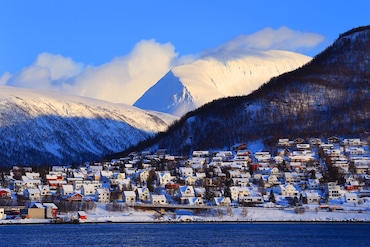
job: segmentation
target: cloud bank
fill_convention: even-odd
[[[266,28],[250,35],[241,35],[215,48],[204,51],[201,55],[201,57],[212,57],[221,60],[235,59],[244,55],[253,53],[253,50],[283,50],[296,52],[315,47],[320,43],[324,41],[324,36],[318,34],[301,32],[292,30],[287,27],[282,27],[276,30],[270,28]]]
[[[28,88],[60,91],[71,94],[105,100],[117,103],[133,104],[145,91],[153,85],[175,64],[180,63],[173,45],[169,44],[160,44],[152,40],[144,40],[136,44],[131,53],[125,56],[115,58],[108,63],[98,66],[85,66],[82,64],[73,62],[70,58],[66,58],[59,55],[55,55],[47,53],[43,53],[39,55],[34,63],[12,76],[5,74],[0,77],[0,83],[11,86]]]
[[[294,31],[286,27],[282,27],[276,30],[267,28],[250,35],[241,35],[215,48],[206,50],[197,56],[191,55],[179,57],[171,43],[161,44],[153,40],[143,40],[137,43],[131,52],[125,56],[117,57],[108,63],[98,66],[91,66],[75,62],[70,58],[48,53],[41,53],[32,64],[13,75],[6,73],[0,76],[0,85],[4,85],[36,89],[59,91],[70,94],[105,100],[110,102],[130,104],[131,105],[172,68],[172,67],[193,61],[196,58],[212,57],[222,61],[238,58],[247,54],[251,55],[254,50],[269,50],[273,49],[295,51],[314,47],[324,40],[323,36],[317,34]]]

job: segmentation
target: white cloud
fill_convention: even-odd
[[[202,57],[212,56],[218,59],[225,59],[236,58],[244,55],[245,54],[250,54],[254,50],[277,50],[298,51],[315,47],[320,43],[324,41],[324,37],[321,35],[313,33],[308,33],[292,30],[286,27],[282,27],[276,30],[270,28],[266,28],[250,35],[241,35],[223,44],[216,48],[207,50],[202,53]]]
[[[98,66],[87,66],[60,55],[45,53],[40,54],[32,64],[14,75],[7,73],[0,76],[0,85],[6,85],[29,88],[60,91],[71,94],[100,99],[118,103],[132,104],[173,67],[195,60],[195,56],[190,55],[179,58],[173,45],[169,43],[161,44],[152,39],[139,41],[128,55],[115,58],[111,62]],[[267,28],[250,35],[241,35],[223,44],[216,48],[207,50],[200,54],[200,57],[211,56],[221,60],[235,59],[246,54],[251,54],[255,50],[280,49],[293,51],[304,48],[311,48],[324,40],[323,36],[317,34],[294,31],[285,26],[276,30]]]
[[[128,55],[121,57],[117,57],[110,62],[99,66],[89,66],[85,67],[81,64],[73,62],[70,58],[66,58],[59,55],[55,55],[47,53],[40,54],[32,65],[23,69],[13,77],[2,75],[0,82],[7,85],[37,89],[41,89],[61,91],[72,94],[105,100],[118,103],[133,104],[144,92],[158,81],[164,74],[170,70],[172,64],[178,64],[182,59],[177,59],[177,55],[174,50],[174,46],[169,43],[165,44],[160,44],[152,40],[143,40],[136,44],[133,50]]]
[[[13,76],[8,72],[6,72],[0,76],[0,86],[2,85],[6,85],[7,81]]]
[[[47,53],[41,53],[37,58],[35,62],[28,67],[23,69],[12,77],[8,78],[7,85],[29,88],[37,89],[54,90],[59,90],[61,85],[66,81],[69,80],[79,74],[83,69],[83,65],[78,63],[73,62],[72,59],[63,57],[59,55],[55,55]]]
[[[54,55],[47,53],[43,53],[41,54],[40,54],[35,62],[35,66],[48,69],[50,74],[50,79],[54,81],[56,80],[72,78],[82,72],[83,66],[81,63],[76,63],[71,60],[73,59],[63,57],[60,55]]]
[[[74,93],[83,96],[107,100],[112,102],[132,104],[148,89],[152,86],[170,69],[173,62],[177,57],[172,44],[160,44],[152,40],[144,40],[136,44],[131,53],[126,56],[117,58],[106,64],[96,67],[87,67],[85,71],[75,79],[74,85],[65,85],[63,89],[69,93]]]

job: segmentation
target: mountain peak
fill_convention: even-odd
[[[187,64],[175,67],[162,78],[141,97],[133,105],[140,108],[160,111],[175,115],[180,116],[213,100],[225,97],[245,95],[249,94],[271,78],[283,73],[293,70],[307,63],[312,58],[299,54],[286,51],[270,50],[272,51],[251,51],[247,54],[237,56],[233,58],[224,59],[225,57],[220,54],[212,54]]]

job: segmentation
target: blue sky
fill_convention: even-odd
[[[43,64],[52,63],[59,66],[61,63],[69,68],[62,71],[50,72],[54,79],[71,78],[90,68],[99,68],[118,60],[125,60],[126,64],[138,54],[146,53],[156,50],[159,55],[167,52],[168,58],[160,58],[168,64],[170,60],[196,56],[208,49],[212,49],[243,35],[249,37],[254,34],[261,34],[261,30],[274,35],[259,35],[260,41],[270,39],[269,45],[260,49],[281,48],[313,56],[317,54],[334,41],[340,34],[352,28],[369,24],[370,1],[365,0],[353,1],[338,0],[334,2],[322,0],[299,1],[235,0],[222,1],[216,0],[184,0],[170,1],[158,0],[154,1],[144,0],[131,1],[59,0],[50,1],[2,0],[0,4],[0,84],[29,87],[44,88],[15,82],[17,75],[30,66]],[[288,31],[294,34],[294,42],[287,42],[283,39],[284,46],[276,46],[275,41]],[[164,65],[160,73],[168,69]],[[312,39],[311,43],[303,42]]]

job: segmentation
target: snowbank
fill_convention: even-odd
[[[109,222],[114,223],[166,223],[197,222],[370,222],[370,211],[335,211],[331,212],[327,211],[322,211],[307,207],[303,213],[297,213],[294,208],[273,208],[251,207],[239,207],[235,208],[229,207],[215,207],[214,209],[196,213],[190,210],[177,210],[174,212],[167,212],[159,213],[153,210],[138,211],[128,207],[124,212],[110,212],[105,210],[105,204],[98,204],[97,208],[93,211],[87,211],[87,220],[80,220],[80,223],[105,223]],[[15,219],[11,220],[0,220],[0,224],[39,224],[52,223],[47,219]],[[73,214],[68,214],[68,217],[73,216]]]

